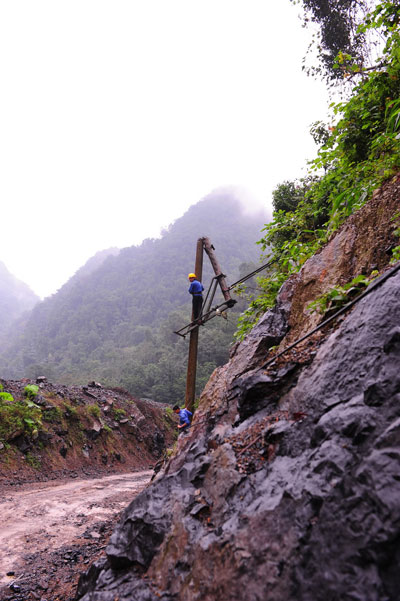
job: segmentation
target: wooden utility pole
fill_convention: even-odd
[[[186,385],[185,406],[189,411],[193,412],[195,397],[196,374],[197,366],[197,353],[198,347],[199,325],[190,331],[188,363]],[[202,279],[203,259],[203,237],[197,240],[195,267],[195,273],[197,278],[200,283]],[[192,315],[192,322],[193,320],[193,313]]]
[[[202,316],[202,324],[209,320],[218,313],[218,309],[222,310],[233,307],[236,302],[230,295],[230,289],[227,285],[224,274],[222,272],[214,252],[214,248],[208,237],[198,238],[196,250],[195,272],[197,279],[201,282],[202,277],[203,259],[203,251],[205,251],[209,258],[215,274],[215,280],[220,286],[224,299],[224,303],[218,307],[213,309]],[[183,329],[175,333],[185,336],[190,331],[188,364],[186,384],[185,407],[192,412],[194,407],[197,363],[197,357],[199,330],[199,325],[191,323]],[[209,303],[211,303],[217,284],[215,284]],[[182,330],[187,332],[183,335]],[[194,317],[192,312],[192,322]]]

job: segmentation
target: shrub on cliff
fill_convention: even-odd
[[[37,396],[39,389],[40,388],[36,385],[27,385],[24,389],[24,396],[31,400],[35,398]]]
[[[87,406],[87,410],[88,414],[92,416],[92,417],[99,418],[101,414],[101,412],[100,407],[96,404],[91,405]]]
[[[328,236],[338,228],[348,216],[358,209],[370,198],[372,191],[397,172],[400,168],[400,34],[398,28],[400,20],[400,10],[397,3],[386,1],[378,5],[359,28],[361,34],[369,29],[376,29],[387,41],[374,69],[363,71],[349,56],[340,51],[335,63],[344,78],[350,79],[361,75],[361,80],[356,84],[348,101],[330,105],[337,120],[336,126],[325,130],[321,136],[321,127],[314,128],[313,133],[323,142],[317,157],[310,165],[310,174],[306,180],[292,183],[286,182],[275,191],[274,196],[278,200],[272,221],[263,228],[264,235],[258,243],[262,250],[273,263],[267,276],[258,279],[260,294],[252,300],[249,307],[240,317],[236,337],[241,338],[251,329],[261,315],[274,304],[277,293],[282,283],[325,243]],[[316,177],[322,170],[324,175]]]
[[[40,409],[32,403],[28,404],[23,401],[10,402],[9,398],[5,398],[3,395],[8,395],[13,401],[13,397],[7,393],[0,393],[0,439],[6,441],[10,440],[21,434],[32,436],[42,425],[41,419],[43,414]]]

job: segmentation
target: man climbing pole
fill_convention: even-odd
[[[196,275],[193,273],[189,273],[188,278],[190,282],[189,293],[192,294],[192,312],[193,310],[192,320],[195,321],[200,317],[203,302],[203,298],[202,293],[204,289],[203,285],[197,279]]]
[[[173,411],[177,414],[179,414],[179,424],[177,427],[183,432],[187,432],[189,429],[191,424],[192,412],[185,408],[180,408],[178,404],[173,407]]]

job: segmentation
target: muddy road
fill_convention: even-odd
[[[151,479],[152,470],[104,477],[100,479],[76,480],[59,483],[50,482],[23,486],[22,490],[15,491],[10,487],[0,491],[0,599],[14,601],[69,601],[74,598],[79,573],[85,570],[102,554],[112,530],[122,511]]]

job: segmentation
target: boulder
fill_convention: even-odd
[[[85,431],[86,436],[91,440],[94,440],[99,437],[103,429],[103,428],[102,424],[98,421],[93,421],[90,427],[86,428]]]

